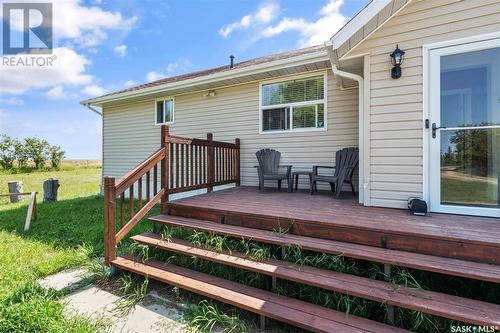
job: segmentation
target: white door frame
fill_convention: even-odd
[[[431,93],[431,86],[434,91],[439,91],[440,77],[440,57],[444,55],[449,55],[500,47],[500,32],[481,35],[425,45],[423,47],[423,110],[425,120],[429,120],[428,125],[435,121],[438,127],[440,124],[439,119],[431,119],[433,107],[440,104],[440,95],[435,93]],[[431,138],[431,129],[424,126],[423,135],[423,191],[424,199],[430,204],[430,211],[456,214],[486,216],[500,217],[500,209],[481,207],[473,207],[449,205],[442,205],[436,201],[437,194],[433,196],[431,192],[433,188],[440,190],[440,181],[439,172],[432,172],[432,170],[438,168],[440,164],[440,160],[431,158],[433,151],[431,147],[433,140],[440,143],[440,131],[437,131],[435,140]]]

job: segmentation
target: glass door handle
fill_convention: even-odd
[[[431,130],[432,128],[432,138],[436,138],[436,131],[439,129],[443,129],[447,128],[443,126],[444,127],[437,127],[436,123],[432,123]]]

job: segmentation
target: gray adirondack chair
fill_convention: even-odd
[[[317,189],[317,182],[325,182],[329,183],[335,198],[338,199],[340,195],[341,190],[344,183],[350,184],[354,196],[356,194],[352,179],[355,169],[359,162],[359,149],[356,147],[351,147],[347,148],[344,148],[336,152],[336,166],[313,166],[313,169],[310,186],[310,193],[313,194]],[[333,174],[320,174],[318,169],[334,169]]]
[[[276,180],[278,183],[278,188],[282,188],[281,187],[282,180],[287,180],[288,190],[290,193],[292,190],[292,171],[291,173],[292,165],[280,165],[281,152],[273,149],[263,149],[256,152],[256,155],[259,165],[254,167],[258,169],[259,183],[259,188],[262,192],[264,189],[264,180]]]

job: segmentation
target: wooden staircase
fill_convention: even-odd
[[[239,140],[234,144],[213,141],[209,134],[207,140],[191,139],[170,135],[167,127],[162,126],[161,148],[116,184],[113,177],[105,177],[105,260],[107,264],[169,284],[228,304],[314,332],[404,332],[401,328],[336,311],[269,291],[248,286],[186,268],[137,257],[116,256],[116,247],[146,215],[155,204],[161,201],[161,215],[148,218],[154,223],[260,242],[285,247],[292,246],[309,251],[341,256],[384,264],[384,270],[389,277],[391,265],[496,283],[500,283],[500,269],[499,265],[405,251],[343,241],[270,231],[253,227],[224,224],[223,218],[217,221],[169,215],[168,195],[194,189],[206,188],[209,192],[216,185],[232,183],[239,184]],[[282,260],[268,259],[257,261],[240,253],[201,248],[181,239],[163,239],[155,233],[144,233],[130,237],[132,241],[160,250],[194,257],[208,261],[272,277],[274,291],[279,280],[286,280],[377,302],[387,306],[389,321],[393,315],[393,307],[405,308],[472,324],[500,327],[500,305],[493,304],[432,291],[416,289],[392,284],[388,279],[382,281],[306,266],[302,266]],[[129,220],[125,221],[125,193],[128,189],[129,196]],[[156,186],[159,173],[161,186]],[[118,197],[120,206],[115,205]],[[134,192],[138,201],[134,201]]]
[[[316,332],[370,332],[374,333],[385,332],[407,332],[397,328],[354,316],[348,316],[343,313],[331,310],[292,298],[280,296],[276,294],[195,271],[169,264],[165,264],[155,261],[149,261],[143,264],[140,259],[132,259],[118,256],[112,263],[116,267],[126,270],[197,293],[222,302],[271,318],[285,322],[298,327]]]

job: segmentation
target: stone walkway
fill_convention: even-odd
[[[93,285],[78,289],[78,284],[84,279],[86,272],[80,268],[61,272],[40,280],[40,285],[47,289],[61,290],[66,288],[75,290],[67,295],[64,300],[67,304],[67,310],[71,313],[76,313],[92,319],[98,320],[110,328],[109,332],[118,333],[157,333],[161,332],[172,333],[188,332],[186,324],[182,322],[183,312],[176,304],[155,290],[150,292],[136,305],[124,314],[116,310],[123,298],[103,288]]]

